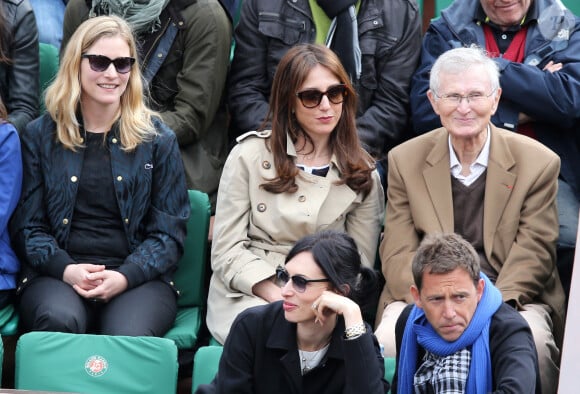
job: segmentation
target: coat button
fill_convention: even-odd
[[[78,179],[77,176],[71,176],[71,179],[70,177],[71,182],[76,183]]]
[[[304,202],[306,201],[306,197],[304,195],[300,195],[298,198],[299,203],[300,202]]]
[[[265,169],[270,169],[271,167],[271,163],[268,161],[266,160],[262,162],[262,167]]]
[[[162,58],[163,57],[163,53],[158,53],[157,56],[158,58]]]
[[[118,180],[119,182],[123,180],[123,177],[121,176],[117,176],[116,180],[117,178],[117,182]]]
[[[27,277],[26,277],[22,279],[22,283],[25,284],[23,283],[27,283],[28,279]]]
[[[265,212],[267,207],[266,208],[266,204],[262,203],[259,203],[257,206],[257,210],[260,212]]]
[[[117,144],[118,141],[117,138],[112,138],[112,140],[111,140],[113,144]]]
[[[125,224],[128,224],[129,223],[129,219],[127,218],[124,219]]]
[[[67,218],[64,218],[62,221],[63,224],[66,225],[70,222],[69,221]]]
[[[84,143],[84,138],[80,138],[80,143]]]

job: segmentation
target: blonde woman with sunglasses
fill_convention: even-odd
[[[329,49],[319,45],[301,44],[291,49],[281,61],[274,78],[267,126],[239,137],[238,142],[228,157],[220,183],[214,228],[212,251],[212,276],[209,290],[207,323],[212,336],[223,344],[236,314],[251,306],[262,305],[281,299],[280,289],[275,280],[276,267],[282,264],[287,253],[296,241],[306,235],[329,229],[345,232],[353,237],[367,266],[373,266],[384,206],[382,187],[372,159],[361,147],[355,126],[356,94],[346,72],[335,54]]]
[[[47,114],[30,123],[22,136],[24,177],[22,196],[12,222],[12,237],[22,264],[21,278],[18,293],[20,297],[20,322],[22,330],[102,333],[112,335],[143,335],[162,336],[173,324],[176,312],[176,298],[171,278],[182,252],[189,207],[184,172],[175,135],[143,102],[143,90],[132,32],[126,22],[117,17],[97,17],[84,22],[72,37],[63,53],[59,72],[46,94]]]

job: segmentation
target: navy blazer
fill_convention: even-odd
[[[186,234],[186,224],[189,217],[189,202],[182,162],[174,133],[158,119],[153,121],[158,134],[150,140],[142,143],[132,152],[124,152],[120,143],[118,124],[114,125],[106,137],[106,143],[111,155],[111,180],[114,185],[121,218],[128,241],[130,253],[117,270],[126,275],[129,289],[157,277],[170,283],[177,264],[183,252],[183,244]],[[49,115],[45,114],[29,124],[21,137],[24,175],[21,199],[11,221],[11,234],[14,246],[22,264],[21,286],[37,275],[46,275],[61,279],[66,266],[74,262],[66,250],[82,167],[84,155],[83,148],[75,150],[65,149],[56,138],[56,125]]]

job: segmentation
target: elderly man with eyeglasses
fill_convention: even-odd
[[[376,336],[385,347],[386,357],[395,354],[395,323],[406,304],[414,302],[409,288],[413,283],[411,262],[423,237],[431,233],[454,232],[460,234],[473,245],[479,256],[482,270],[501,292],[503,301],[519,311],[530,326],[539,355],[543,383],[554,389],[557,383],[559,351],[557,345],[562,339],[564,312],[564,294],[555,263],[558,232],[558,217],[556,205],[560,159],[556,154],[535,140],[494,126],[490,119],[497,109],[502,92],[499,82],[499,71],[496,63],[479,48],[457,48],[446,52],[437,59],[432,68],[427,96],[443,126],[396,147],[389,154],[389,164],[385,236],[380,248],[382,268],[386,281],[379,304]]]

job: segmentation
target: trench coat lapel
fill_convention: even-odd
[[[422,175],[432,204],[438,219],[442,231],[451,233],[454,229],[454,221],[451,185],[450,164],[448,142],[448,133],[441,129],[441,132],[426,160],[426,165]]]
[[[491,252],[495,233],[510,197],[517,178],[516,174],[510,171],[515,164],[515,160],[505,140],[495,127],[491,125],[491,139],[489,159],[487,171],[485,190],[484,213],[484,248],[488,261],[493,261],[491,257]]]

